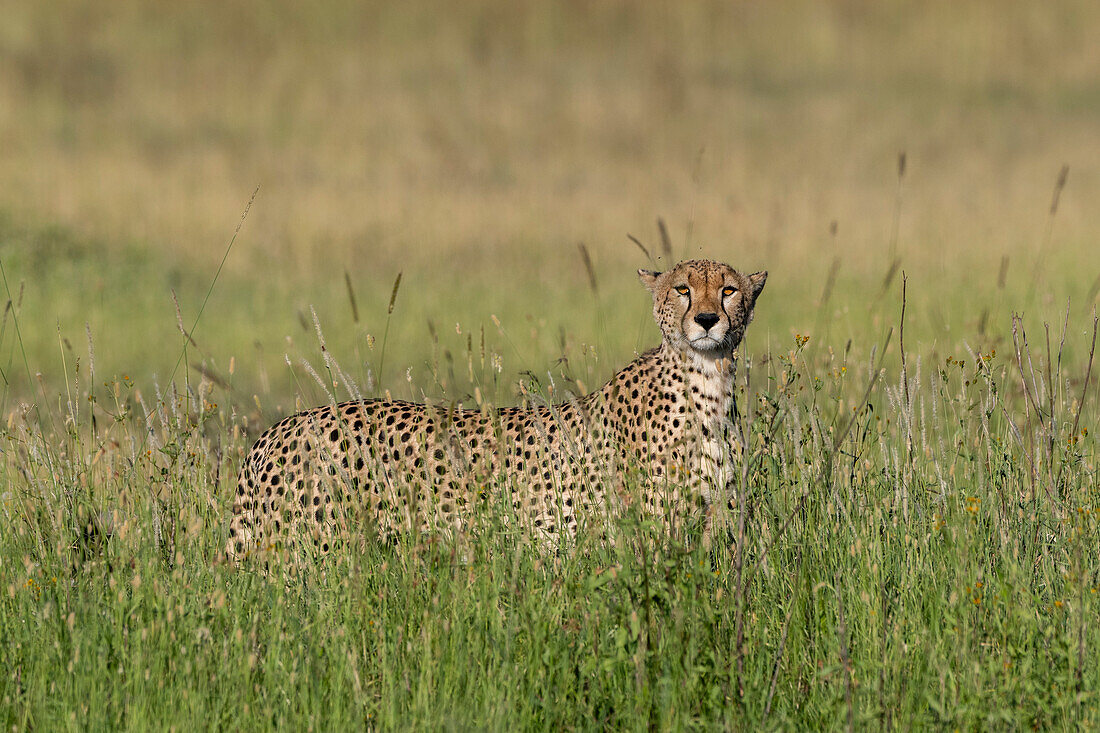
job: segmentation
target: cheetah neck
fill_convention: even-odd
[[[661,346],[660,356],[674,369],[683,375],[685,390],[689,402],[697,414],[704,418],[704,422],[714,428],[727,425],[734,411],[734,386],[735,360],[732,355],[717,357],[710,357],[693,350],[682,351],[666,343]]]
[[[600,409],[615,402],[625,384],[633,377],[636,383],[640,374],[646,382],[651,382],[648,389],[669,389],[686,401],[691,424],[705,427],[704,437],[709,440],[720,440],[730,426],[735,410],[734,392],[735,354],[719,358],[708,357],[693,350],[681,350],[664,341],[661,346],[646,352],[630,365],[620,372],[601,389],[594,391],[580,401],[584,409]]]

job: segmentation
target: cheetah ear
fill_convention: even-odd
[[[767,279],[768,273],[765,271],[761,271],[749,275],[753,296],[753,303],[757,299],[763,289]]]
[[[643,269],[639,269],[637,272],[641,283],[652,293],[656,286],[656,282],[661,273],[655,271]]]

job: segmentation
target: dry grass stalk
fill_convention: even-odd
[[[598,284],[595,272],[589,252],[586,245],[583,242],[578,244],[578,248],[585,270],[588,280],[589,286],[595,296],[599,296],[598,288]]]
[[[345,268],[344,275],[345,283],[352,315],[353,323],[358,324],[359,322],[359,315],[356,298],[351,278],[349,273]]]
[[[673,256],[671,239],[669,235],[668,230],[663,218],[658,217],[657,222],[662,248],[663,255],[668,266],[672,265],[674,261]]]

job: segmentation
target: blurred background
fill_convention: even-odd
[[[324,399],[299,366],[303,357],[319,363],[314,311],[332,355],[367,389],[403,396],[460,396],[491,377],[502,401],[523,371],[545,375],[565,355],[590,388],[659,337],[634,270],[652,264],[627,235],[635,235],[662,268],[669,263],[655,222],[666,221],[673,258],[706,257],[771,274],[745,348],[762,359],[807,334],[814,346],[865,355],[899,319],[901,272],[907,279],[906,348],[928,360],[1004,344],[1013,312],[1060,330],[1069,303],[1069,350],[1083,351],[1100,282],[1100,42],[1100,5],[1092,0],[643,2],[627,1],[314,2],[225,0],[214,2],[7,0],[0,25],[0,252],[8,307],[0,336],[5,408],[29,394],[48,399],[94,363],[96,383],[125,376],[145,386],[206,372],[285,410],[300,391]],[[256,188],[258,192],[215,282],[222,258]],[[192,344],[180,335],[197,321]]]

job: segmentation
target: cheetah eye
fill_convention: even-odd
[[[723,296],[730,296],[738,290],[732,286],[725,286],[722,291]]]
[[[690,289],[685,285],[679,285],[674,288],[680,295],[687,295]]]

